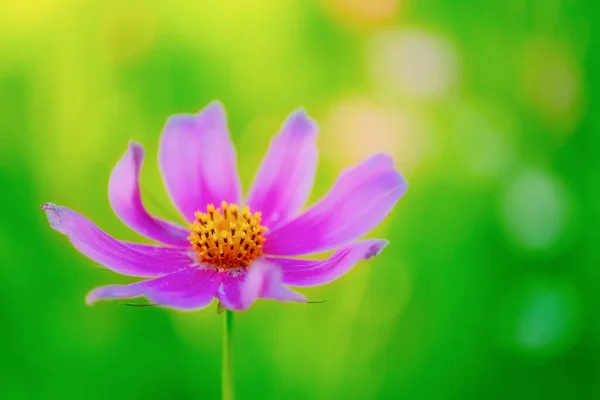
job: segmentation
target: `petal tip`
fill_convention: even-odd
[[[375,240],[371,242],[366,251],[363,257],[364,260],[368,260],[380,254],[383,250],[389,243],[389,241],[382,239],[380,240]]]
[[[145,154],[143,146],[138,142],[130,140],[126,151],[124,154],[114,167],[109,180],[112,181],[115,173],[122,164],[128,164],[133,162],[135,167],[135,163],[139,162],[143,159]]]
[[[133,140],[129,140],[128,145],[128,150],[130,151],[139,152],[144,150],[142,144],[138,142]]]
[[[220,100],[214,99],[207,104],[206,109],[213,108],[219,108],[224,110],[224,106],[222,102]]]
[[[296,134],[312,135],[316,135],[318,132],[318,125],[314,119],[310,117],[304,108],[300,107],[290,114],[284,123],[284,127],[286,127]]]
[[[95,303],[100,299],[100,296],[98,292],[98,289],[94,289],[88,293],[85,298],[85,301],[88,306],[92,306]]]
[[[226,132],[228,132],[226,128],[227,124],[226,113],[224,106],[220,101],[214,100],[207,105],[195,115],[193,120],[191,121],[194,126],[194,131],[209,131],[222,129]]]
[[[168,117],[162,132],[161,137],[161,142],[164,146],[164,143],[168,141],[170,137],[177,137],[183,135],[188,135],[196,129],[196,122],[194,114],[175,114]],[[161,145],[159,148],[159,158],[161,153],[164,150]]]
[[[401,182],[399,183],[399,187],[397,191],[398,192],[398,196],[397,197],[399,201],[405,195],[408,190],[408,185],[407,181],[402,178]]]
[[[399,185],[405,192],[408,186],[408,183],[406,179],[403,174],[394,168],[395,161],[392,156],[386,153],[380,152],[382,153],[376,153],[372,155],[369,159],[372,163],[381,165],[381,169],[393,169],[396,174]]]
[[[303,303],[308,303],[308,299],[305,295],[298,292],[292,291],[291,292],[293,293],[293,297],[289,299],[291,301]]]
[[[218,100],[213,100],[206,105],[197,115],[198,118],[204,117],[205,118],[216,118],[224,120],[225,116],[225,108],[222,102]]]
[[[396,173],[398,181],[398,185],[402,190],[402,194],[407,191],[409,185],[408,182],[402,173],[397,170],[394,170],[395,174]]]
[[[394,161],[393,157],[386,153],[380,152],[381,153],[376,153],[371,156],[370,159],[374,162],[380,163],[384,166],[386,167],[393,168],[395,162]]]
[[[39,207],[45,212],[50,226],[53,229],[59,232],[64,234],[66,232],[62,226],[60,218],[60,213],[58,207],[53,203],[48,202],[43,204]]]
[[[291,115],[300,117],[309,118],[308,114],[305,108],[306,107],[300,106],[293,111]]]

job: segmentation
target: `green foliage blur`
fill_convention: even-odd
[[[133,281],[101,268],[77,252],[63,236],[50,229],[39,206],[48,200],[83,213],[112,235],[123,240],[143,240],[120,223],[110,209],[106,195],[109,173],[132,139],[144,144],[147,156],[141,180],[148,209],[162,217],[178,219],[163,188],[155,161],[159,134],[169,114],[198,111],[214,98],[225,104],[246,190],[270,140],[287,114],[302,105],[320,123],[320,164],[312,202],[325,192],[341,169],[381,150],[392,154],[411,186],[388,220],[370,236],[390,238],[391,244],[378,258],[362,263],[336,283],[300,291],[324,303],[304,305],[261,301],[248,312],[235,314],[234,348],[236,392],[238,399],[600,399],[600,249],[599,118],[589,93],[598,88],[598,40],[592,34],[592,1],[463,1],[371,0],[151,1],[1,0],[0,9],[0,178],[2,215],[0,225],[0,399],[212,399],[220,397],[220,358],[222,319],[214,304],[200,312],[184,313],[154,307],[138,308],[105,301],[88,308],[83,297],[95,286]]]

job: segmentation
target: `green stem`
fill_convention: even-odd
[[[233,312],[226,308],[224,315],[223,337],[222,370],[222,400],[234,400],[234,386],[232,366],[232,343],[231,343],[233,327]]]

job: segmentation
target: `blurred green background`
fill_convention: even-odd
[[[248,312],[236,314],[234,346],[237,396],[241,399],[396,399],[585,399],[600,398],[599,235],[600,211],[598,112],[589,95],[598,88],[597,38],[592,35],[593,2],[551,0],[465,1],[417,0],[151,1],[2,0],[0,7],[0,184],[4,191],[0,227],[0,398],[214,399],[220,395],[221,317],[214,306],[191,314],[156,308],[131,308],[110,301],[87,307],[83,296],[96,285],[132,281],[97,266],[73,249],[66,238],[51,230],[38,206],[48,200],[80,211],[118,239],[142,240],[119,222],[110,209],[106,196],[109,172],[132,138],[143,143],[148,153],[142,179],[148,208],[164,218],[173,216],[156,164],[158,138],[166,118],[173,113],[196,112],[214,98],[224,101],[246,190],[270,139],[288,113],[302,105],[320,122],[320,163],[313,201],[326,191],[341,169],[379,150],[392,154],[412,186],[391,217],[371,235],[390,238],[391,244],[382,255],[329,285],[301,291],[323,304],[299,305],[261,301]]]

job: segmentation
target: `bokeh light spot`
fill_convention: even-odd
[[[326,0],[325,4],[329,12],[334,18],[347,22],[355,24],[357,23],[370,24],[381,22],[388,20],[396,15],[400,7],[399,0]]]
[[[563,185],[555,178],[543,170],[530,169],[524,171],[512,181],[505,193],[501,204],[503,222],[509,236],[521,245],[530,249],[540,250],[550,248],[555,244],[563,233],[569,217],[570,204],[569,197]]]
[[[574,345],[579,337],[582,327],[582,304],[573,287],[566,282],[555,280],[536,280],[529,281],[510,291],[501,308],[498,321],[498,331],[501,344],[508,349],[532,357],[553,357],[562,354]]]
[[[474,177],[487,178],[497,178],[505,173],[514,161],[515,155],[509,140],[515,129],[514,124],[508,114],[499,109],[487,106],[481,102],[460,102],[454,112],[454,132],[455,144],[466,168]]]
[[[565,45],[549,39],[530,40],[524,48],[522,72],[522,86],[526,100],[529,104],[547,123],[547,127],[552,131],[563,135],[572,132],[580,118],[582,101],[581,72],[569,49]]]
[[[438,97],[447,94],[459,78],[459,57],[454,47],[447,39],[422,30],[414,29],[412,30],[389,30],[383,31],[373,36],[368,46],[367,53],[367,62],[372,81],[378,90],[420,98]]]
[[[331,108],[329,115],[325,122],[321,138],[325,149],[322,154],[336,164],[342,167],[358,163],[375,153],[383,152],[391,155],[398,163],[404,173],[409,172],[417,166],[428,149],[429,143],[425,130],[421,127],[415,117],[404,112],[377,105],[368,99],[354,98],[348,98],[339,102]],[[344,151],[338,151],[342,144]]]
[[[150,49],[156,33],[157,16],[151,8],[145,7],[142,8],[130,6],[128,7],[111,10],[104,16],[103,20],[101,33],[106,48],[107,54],[111,59],[118,61],[126,61],[142,54]]]

